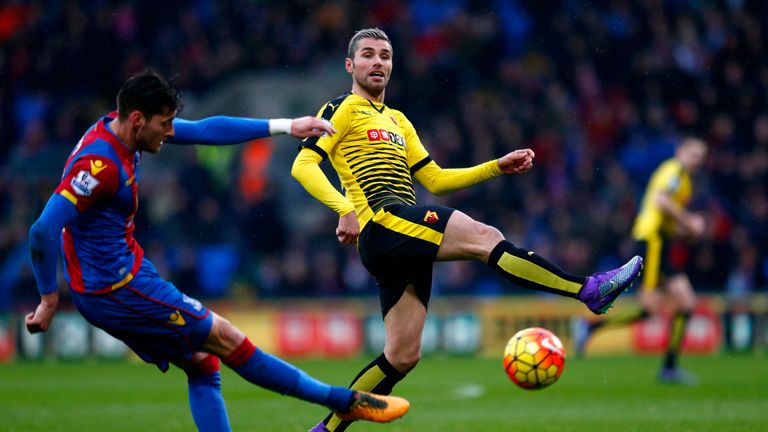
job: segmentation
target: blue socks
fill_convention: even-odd
[[[335,411],[345,412],[349,410],[354,393],[348,388],[329,385],[313,378],[303,371],[288,363],[257,348],[246,338],[241,345],[222,361],[249,382],[284,395],[292,396],[307,401],[326,406]]]
[[[221,391],[221,385],[219,361],[218,357],[210,355],[186,371],[188,378],[188,394],[190,407],[197,429],[201,431],[230,432],[231,430],[226,408]]]
[[[209,375],[190,377],[188,380],[188,391],[190,408],[196,425],[199,431],[204,431],[227,432],[231,431],[226,408],[221,392],[220,372],[216,372]]]

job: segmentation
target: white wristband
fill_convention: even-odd
[[[282,134],[290,134],[291,130],[292,119],[280,118],[282,119],[269,119],[269,132],[271,136]]]

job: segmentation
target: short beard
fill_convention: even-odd
[[[386,87],[386,82],[383,86],[379,87],[371,87],[364,79],[362,82],[358,80],[357,82],[358,86],[366,90],[370,95],[378,97],[379,96],[383,93]]]

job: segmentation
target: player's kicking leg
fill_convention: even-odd
[[[213,313],[213,323],[209,336],[204,345],[204,350],[222,358],[223,363],[251,383],[279,393],[329,407],[344,420],[365,420],[377,422],[388,422],[403,416],[409,409],[408,401],[400,397],[376,395],[339,386],[332,386],[318,380],[292,365],[255,347],[243,333],[228,321]]]
[[[495,228],[476,221],[460,211],[454,211],[449,220],[438,254],[438,261],[474,259],[484,262],[511,282],[523,287],[545,291],[576,298],[582,302],[595,314],[604,314],[609,310],[617,297],[631,286],[642,270],[643,262],[641,256],[635,256],[621,267],[605,272],[598,272],[586,277],[575,275],[565,272],[555,265],[531,251],[517,247],[504,239],[503,235]]]

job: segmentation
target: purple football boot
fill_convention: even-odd
[[[632,286],[633,283],[640,274],[643,267],[643,259],[639,256],[635,256],[621,267],[610,271],[599,273],[595,273],[588,277],[576,297],[585,304],[594,313],[599,315],[607,312],[611,307],[616,298],[623,292]]]
[[[329,431],[326,427],[322,421],[308,431],[309,432],[329,432]]]

